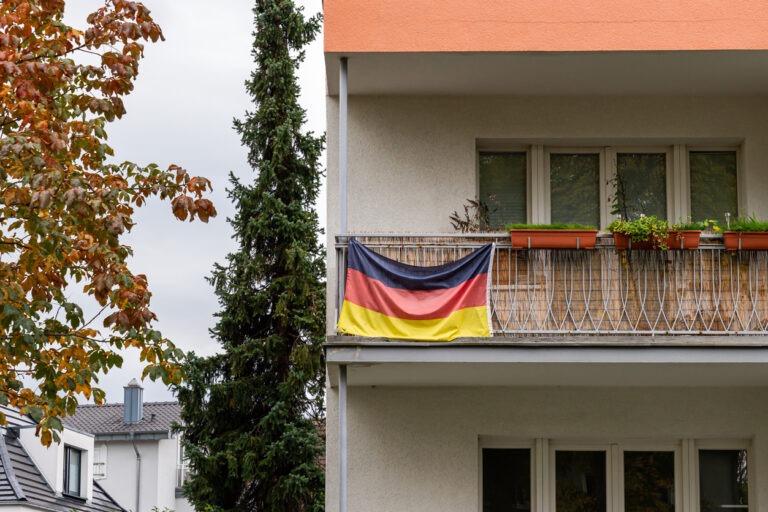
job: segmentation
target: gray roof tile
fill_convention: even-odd
[[[156,433],[169,432],[173,423],[180,421],[180,404],[176,402],[144,402],[143,407],[143,418],[140,422],[133,424],[126,424],[123,420],[124,409],[123,404],[105,404],[101,406],[88,404],[78,406],[75,415],[65,418],[64,423],[66,427],[93,434],[115,434],[135,432],[151,432]]]

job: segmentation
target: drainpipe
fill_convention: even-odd
[[[339,382],[339,467],[340,471],[339,480],[339,512],[347,512],[347,365],[343,364],[339,368],[340,373]]]
[[[141,454],[138,449],[135,440],[135,433],[131,431],[130,437],[133,448],[136,454],[136,480],[135,503],[135,507],[134,512],[139,512],[140,492],[141,465]]]
[[[340,62],[339,99],[339,192],[340,235],[347,235],[347,170],[348,124],[348,82],[347,61],[347,57],[341,57]]]

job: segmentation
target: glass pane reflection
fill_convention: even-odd
[[[674,452],[668,451],[624,451],[624,478],[625,512],[671,512],[675,511],[674,480]]]

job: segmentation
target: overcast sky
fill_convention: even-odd
[[[252,0],[142,0],[163,29],[166,41],[147,45],[134,91],[125,99],[127,115],[108,126],[109,142],[119,159],[144,164],[154,162],[163,167],[173,163],[183,166],[192,174],[211,178],[214,188],[213,200],[220,215],[206,224],[174,221],[169,203],[155,203],[141,209],[136,218],[137,224],[125,241],[135,249],[131,265],[133,272],[147,274],[152,295],[151,309],[160,317],[156,327],[183,349],[205,355],[214,353],[220,346],[207,332],[215,323],[214,313],[219,310],[216,298],[204,277],[209,276],[215,262],[224,262],[226,254],[236,249],[226,218],[235,212],[226,195],[227,177],[230,171],[242,179],[251,180],[255,177],[246,160],[246,153],[232,127],[232,121],[253,108],[243,86],[253,68],[251,52],[253,27]],[[307,50],[307,58],[300,71],[301,102],[308,112],[307,129],[319,134],[325,130],[325,87],[321,36]],[[106,390],[108,402],[123,402],[122,387],[142,372],[135,351],[128,351],[122,369],[114,370],[100,379],[99,386]],[[68,0],[67,21],[82,28],[86,14],[100,4],[99,0]],[[162,384],[145,380],[143,384],[145,401],[171,400],[172,396]],[[299,0],[308,15],[321,10],[321,0]],[[319,214],[324,225],[324,196],[320,201]]]

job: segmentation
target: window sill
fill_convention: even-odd
[[[86,502],[87,498],[83,496],[70,493],[66,492],[62,492],[61,495],[68,498],[75,499],[79,501]]]

